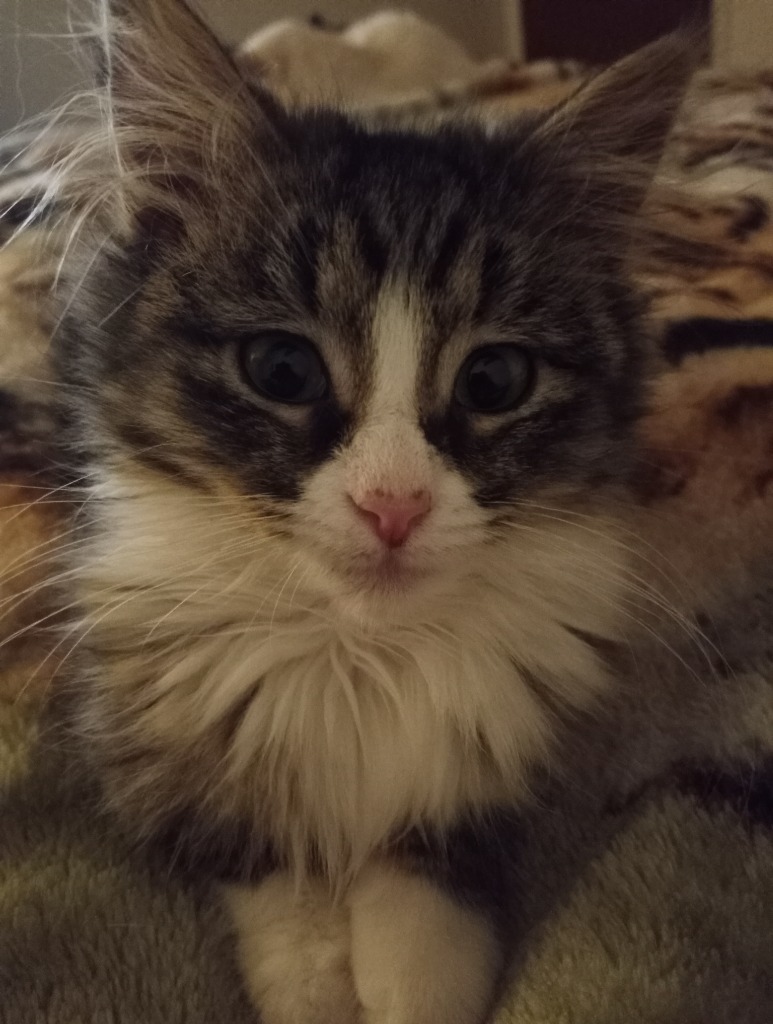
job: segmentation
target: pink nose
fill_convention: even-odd
[[[426,516],[431,507],[431,494],[424,490],[403,496],[386,493],[380,490],[374,490],[364,495],[360,500],[355,502],[360,512],[376,534],[388,547],[393,548],[401,546],[413,531]]]

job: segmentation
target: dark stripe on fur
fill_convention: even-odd
[[[759,765],[751,766],[743,763],[728,767],[716,765],[695,765],[681,767],[676,776],[679,791],[694,797],[710,810],[733,810],[748,824],[773,828],[773,758],[769,757]]]
[[[744,210],[734,220],[729,233],[733,239],[742,242],[746,242],[750,235],[767,226],[770,221],[770,210],[765,200],[757,196],[742,196]]]
[[[193,373],[181,372],[179,384],[184,411],[206,440],[205,447],[196,453],[203,461],[210,460],[213,467],[228,466],[242,481],[246,493],[257,494],[281,500],[296,500],[310,470],[324,461],[341,441],[347,428],[348,418],[332,401],[318,404],[311,410],[306,427],[291,426],[224,383],[202,379]]]
[[[359,249],[366,266],[373,277],[380,282],[386,272],[389,260],[389,245],[387,240],[380,237],[372,218],[367,212],[363,211],[358,217],[357,226]]]
[[[670,324],[662,344],[664,354],[671,363],[677,365],[688,355],[699,354],[715,349],[744,347],[773,346],[773,319],[759,319],[737,320],[703,317],[696,317]]]
[[[412,829],[396,843],[392,852],[397,862],[404,868],[427,878],[461,904],[486,914],[499,929],[503,929],[507,921],[508,888],[507,855],[515,849],[515,818],[506,812],[488,811],[484,819],[464,820],[445,832],[428,829]]]
[[[202,477],[181,465],[173,459],[153,451],[141,451],[134,454],[135,461],[149,470],[170,478],[192,489],[205,493],[211,493],[211,489]]]
[[[322,240],[322,232],[318,222],[310,216],[302,219],[298,225],[297,230],[291,242],[291,251],[294,271],[300,290],[302,298],[311,312],[317,312],[317,279],[318,273],[319,251]]]
[[[512,264],[509,253],[503,244],[497,238],[488,242],[484,252],[481,269],[479,298],[474,318],[479,321],[485,320],[490,311],[493,299],[504,290],[512,274]]]
[[[50,467],[54,437],[54,418],[50,406],[44,403],[19,397],[6,390],[0,389],[0,468],[5,472],[36,472]]]
[[[468,236],[468,226],[462,214],[456,213],[450,217],[445,233],[439,245],[432,264],[427,275],[427,284],[430,290],[440,290],[445,286],[451,269],[458,258]]]
[[[124,423],[117,428],[117,434],[121,441],[129,447],[136,462],[152,471],[171,478],[191,488],[204,493],[211,493],[211,489],[206,479],[181,461],[179,451],[175,451],[173,444],[166,442],[152,430],[138,424]]]
[[[225,882],[258,882],[278,866],[278,858],[269,843],[258,838],[254,827],[239,822],[228,826],[207,821],[200,811],[186,808],[171,814],[149,842],[150,848],[156,851],[175,869],[194,878],[210,882],[214,880]]]

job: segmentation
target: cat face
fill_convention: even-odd
[[[627,476],[629,431],[641,404],[643,344],[638,305],[622,270],[632,223],[689,73],[681,46],[669,43],[611,69],[557,111],[494,126],[481,121],[403,123],[393,115],[358,120],[333,111],[286,111],[240,71],[183,3],[135,0],[107,22],[110,120],[98,120],[91,152],[67,169],[95,225],[67,307],[59,359],[65,380],[88,390],[89,401],[75,410],[77,442],[102,479],[141,478],[143,490],[173,487],[177,506],[209,496],[236,502],[271,534],[280,558],[304,561],[306,582],[342,608],[377,617],[413,613],[430,593],[450,593],[490,558],[516,565],[527,534],[566,512],[610,511],[598,499]]]
[[[571,179],[556,166],[554,149],[535,136],[533,125],[494,133],[479,125],[439,128],[433,133],[359,125],[339,115],[296,116],[275,113],[275,142],[267,160],[261,135],[244,139],[245,165],[255,168],[228,212],[216,186],[198,193],[186,225],[142,224],[129,246],[107,258],[89,283],[89,322],[79,324],[77,362],[87,368],[94,398],[92,437],[114,473],[134,474],[189,493],[196,504],[205,494],[244,498],[257,518],[274,524],[274,541],[285,559],[303,558],[308,580],[330,597],[336,608],[373,616],[404,613],[433,593],[461,587],[482,556],[510,559],[515,573],[525,528],[565,509],[585,510],[627,471],[629,428],[640,408],[641,339],[636,306],[622,279],[619,254],[593,222],[593,210],[578,206]]]

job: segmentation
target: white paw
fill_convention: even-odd
[[[334,903],[322,882],[307,882],[298,889],[288,875],[274,874],[255,887],[229,887],[228,900],[238,935],[240,958],[248,991],[260,1012],[263,1024],[483,1024],[490,1012],[493,992],[501,967],[501,951],[494,932],[484,916],[460,904],[428,880],[387,863],[372,863],[354,883],[345,902]]]
[[[482,1024],[490,1013],[494,988],[501,969],[501,951],[493,930],[483,916],[465,907],[423,877],[405,873],[387,864],[371,866],[356,883],[349,898],[352,916],[352,964],[355,988],[363,1007],[365,1024]]]
[[[300,892],[288,876],[276,873],[255,887],[229,887],[228,900],[237,931],[241,964],[248,990],[265,1024],[358,1024],[362,1019],[352,980],[350,962],[350,934],[347,908],[333,903],[326,888],[318,883],[306,884]]]

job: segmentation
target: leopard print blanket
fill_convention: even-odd
[[[522,816],[514,870],[521,897],[521,927],[515,940],[513,980],[497,1019],[505,1024],[769,1024],[773,1015],[773,377],[773,73],[735,74],[699,73],[673,136],[663,172],[672,189],[653,226],[654,244],[636,271],[650,295],[663,365],[641,433],[640,507],[649,518],[652,555],[672,582],[667,598],[691,627],[658,634],[646,659],[623,656],[618,697],[600,720],[575,722],[561,777],[535,781],[535,804]],[[49,418],[45,345],[51,330],[44,299],[58,258],[55,236],[31,219],[35,194],[46,187],[52,153],[66,138],[40,143],[18,136],[5,141],[0,162],[0,229],[7,243],[0,253],[0,589],[5,640],[0,649],[0,919],[0,1022],[63,1024],[75,1020],[203,1024],[223,1018],[242,1024],[252,1019],[234,978],[228,941],[206,892],[132,856],[60,773],[55,756],[33,764],[35,708],[57,658],[37,623],[52,613],[35,597],[47,560],[32,556],[55,543],[67,526],[48,471]],[[555,101],[583,80],[583,68],[551,62],[521,66],[462,63],[459,76],[391,84],[387,75],[368,103],[445,110],[475,106],[488,118]],[[239,57],[292,80],[295,51],[269,34],[249,41]],[[433,65],[447,75],[450,50]],[[365,45],[343,33],[339,44]]]

